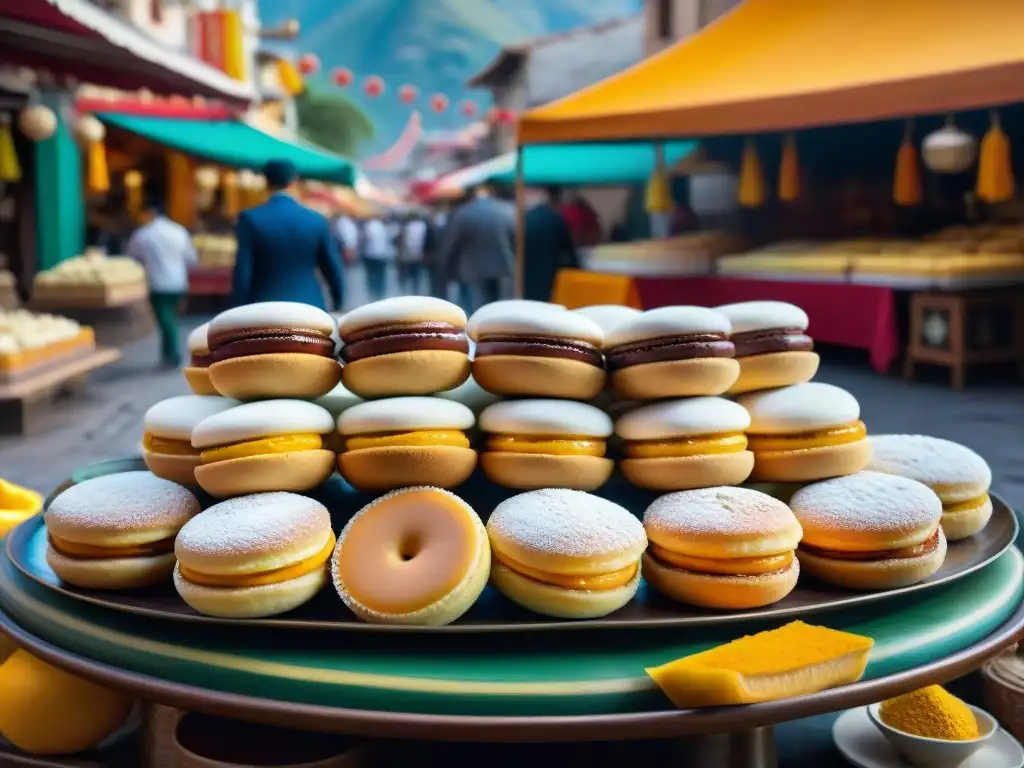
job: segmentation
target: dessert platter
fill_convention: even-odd
[[[991,471],[980,456],[964,446],[927,436],[870,434],[852,394],[814,379],[818,365],[805,314],[796,306],[764,301],[724,307],[573,311],[540,302],[497,302],[468,317],[453,304],[424,296],[378,301],[335,319],[310,306],[269,302],[227,310],[192,335],[186,377],[194,393],[155,404],[146,415],[142,457],[86,467],[48,499],[45,512],[14,530],[0,564],[0,628],[40,656],[72,671],[168,704],[301,727],[397,737],[479,740],[627,739],[737,731],[763,743],[775,722],[867,703],[976,669],[1024,627],[1024,559],[1015,547],[1017,517],[990,489]]]

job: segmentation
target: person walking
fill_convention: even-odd
[[[447,301],[449,297],[449,284],[445,265],[441,263],[441,248],[448,217],[448,212],[444,207],[440,207],[426,216],[427,230],[424,246],[424,261],[428,276],[430,295]]]
[[[429,228],[425,217],[418,213],[413,213],[407,217],[402,225],[398,253],[398,266],[399,284],[402,292],[408,295],[420,295],[425,271],[424,261],[426,248],[428,244]]]
[[[540,301],[551,301],[554,283],[558,270],[564,268],[575,268],[579,266],[575,242],[569,226],[559,209],[562,191],[557,187],[550,187],[547,191],[546,199],[528,210],[525,217],[524,258],[524,298]]]
[[[164,215],[162,201],[154,197],[149,199],[140,217],[140,226],[132,233],[127,246],[127,253],[144,267],[147,278],[150,300],[160,338],[160,359],[163,366],[176,369],[181,363],[181,349],[179,341],[177,316],[180,305],[188,290],[188,269],[199,262],[189,231]]]
[[[341,310],[345,298],[344,274],[337,243],[326,218],[301,204],[287,193],[297,181],[297,170],[289,160],[272,160],[265,165],[264,172],[271,195],[266,203],[243,212],[239,216],[235,226],[238,245],[234,274],[233,297],[235,305],[267,301],[290,301],[310,304],[326,310],[323,291],[317,277],[318,269],[326,283],[335,312]]]
[[[361,241],[361,255],[366,277],[366,286],[370,302],[385,298],[387,287],[387,274],[389,265],[394,261],[395,251],[393,236],[388,223],[378,216],[372,216],[364,222]]]

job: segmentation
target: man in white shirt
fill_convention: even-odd
[[[361,253],[366,275],[367,291],[371,302],[385,298],[386,290],[388,265],[394,260],[395,254],[394,231],[389,224],[376,217],[365,220],[361,240]]]
[[[398,260],[398,268],[399,282],[402,292],[408,295],[420,295],[423,290],[421,286],[425,272],[424,257],[427,244],[428,228],[427,221],[420,215],[410,215],[405,221],[401,229]]]
[[[133,232],[127,247],[128,255],[141,263],[146,271],[151,303],[159,331],[161,344],[161,361],[164,366],[177,368],[181,363],[181,358],[177,322],[178,309],[188,289],[188,268],[197,264],[197,255],[188,230],[165,216],[159,203],[152,201],[142,215],[142,224]]]
[[[355,261],[359,250],[359,228],[353,220],[346,215],[343,214],[337,218],[335,225],[335,234],[341,246],[345,263],[350,264]]]

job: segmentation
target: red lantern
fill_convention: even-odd
[[[496,120],[498,123],[507,124],[515,123],[517,120],[517,116],[514,111],[505,109],[500,109],[497,111]]]
[[[378,76],[374,75],[366,78],[364,82],[364,91],[366,95],[372,98],[377,98],[383,94],[385,87],[384,80]]]
[[[303,75],[312,75],[319,71],[321,64],[319,58],[314,54],[305,54],[299,58],[298,63],[299,72]]]
[[[419,92],[417,88],[411,85],[405,84],[399,90],[399,99],[406,104],[410,104],[418,98]]]
[[[335,84],[340,87],[347,87],[353,82],[354,76],[351,70],[346,68],[336,68],[332,70],[332,79]]]
[[[434,111],[438,113],[443,113],[447,108],[449,104],[448,97],[443,94],[436,94],[431,97],[431,105]]]
[[[471,118],[477,114],[477,106],[474,102],[466,100],[462,102],[461,106],[461,110],[464,116]]]

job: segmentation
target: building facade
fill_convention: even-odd
[[[643,24],[644,50],[646,55],[654,54],[671,44],[696,32],[739,4],[743,0],[644,0],[644,20]]]

